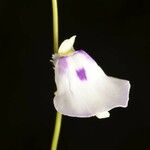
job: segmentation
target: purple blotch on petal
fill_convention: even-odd
[[[86,73],[85,69],[83,68],[76,70],[77,75],[80,80],[87,80]]]
[[[60,60],[58,62],[59,70],[61,72],[63,72],[67,69],[68,65],[67,61],[67,57],[62,57],[58,59]]]

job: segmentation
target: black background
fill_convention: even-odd
[[[84,49],[92,56],[108,75],[130,80],[131,84],[131,88],[129,105],[127,109],[120,108],[114,109],[110,111],[112,117],[100,120],[94,117],[86,119],[63,117],[62,128],[58,146],[58,150],[117,150],[150,149],[150,118],[149,120],[150,110],[149,106],[150,102],[149,94],[150,44],[150,2],[147,0],[95,0],[91,1],[79,0],[66,0],[58,2],[59,10],[60,42],[73,35],[77,35],[75,45],[75,49]],[[2,135],[3,149],[12,150],[48,150],[50,146],[54,126],[55,116],[55,110],[53,106],[53,94],[56,89],[54,81],[53,66],[49,61],[53,52],[52,27],[52,20],[51,1],[28,0],[0,0],[0,39],[1,61],[1,85],[3,89],[1,96],[1,102],[5,102],[5,106],[3,111],[4,121],[2,121],[3,129]]]

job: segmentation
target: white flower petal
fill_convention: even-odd
[[[129,96],[129,92],[130,86],[129,81],[119,79],[111,77],[108,77],[92,58],[88,54],[81,50],[82,51],[75,51],[72,55],[63,57],[58,57],[55,61],[54,66],[55,64],[55,80],[57,87],[57,91],[54,98],[54,105],[57,111],[65,115],[77,117],[89,117],[94,116],[101,113],[106,112],[116,107],[127,107]]]

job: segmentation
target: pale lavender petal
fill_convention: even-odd
[[[76,53],[77,55],[77,53],[80,54],[87,59],[91,61],[95,62],[95,60],[83,50],[77,50]]]
[[[59,58],[58,59],[58,63],[59,71],[60,73],[64,73],[68,66],[67,59],[67,57],[61,57]]]

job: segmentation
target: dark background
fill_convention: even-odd
[[[119,108],[110,110],[111,118],[99,120],[95,117],[87,119],[74,118],[68,117],[63,117],[62,128],[58,148],[58,150],[119,150],[150,149],[150,107],[149,89],[150,49],[150,0],[95,0],[91,1],[79,0],[61,0],[58,2],[59,8],[60,42],[73,35],[77,35],[75,49],[85,49],[98,63],[104,70],[109,75],[130,80],[131,84],[131,88],[129,105],[127,109]],[[3,107],[2,103],[5,103],[2,113],[4,121],[1,121],[2,126],[2,149],[11,150],[48,150],[50,145],[53,132],[55,117],[55,111],[53,104],[54,91],[56,90],[52,65],[49,61],[53,52],[52,46],[52,20],[51,1],[28,0],[0,0],[0,39],[1,61],[1,85],[3,89],[1,92],[1,106]]]

